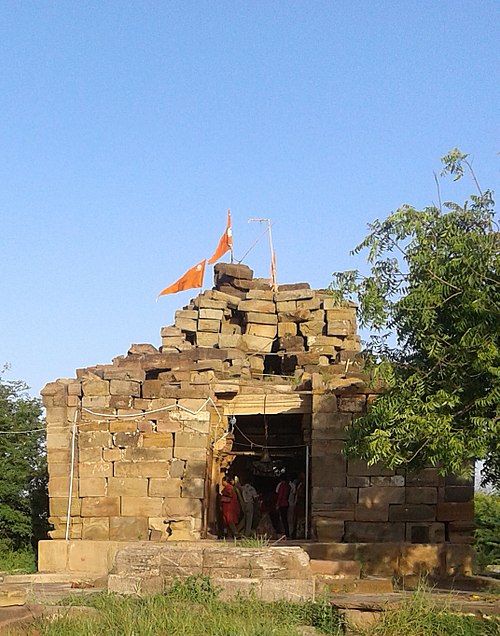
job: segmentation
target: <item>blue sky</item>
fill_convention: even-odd
[[[226,208],[232,209],[236,258],[242,256],[262,230],[246,221],[255,216],[273,219],[279,282],[309,281],[314,288],[328,286],[332,272],[361,264],[348,253],[366,233],[366,224],[407,202],[421,207],[437,200],[432,172],[440,169],[439,158],[455,145],[472,154],[481,185],[495,189],[498,179],[498,45],[499,3],[491,1],[237,2],[142,2],[5,2],[0,5],[0,229],[1,265],[0,362],[12,365],[7,377],[26,380],[35,395],[45,383],[59,377],[72,377],[76,368],[109,361],[136,341],[160,344],[159,331],[196,292],[188,291],[154,301],[157,293],[214,250],[225,226]],[[245,259],[259,277],[269,275],[269,259],[265,240]],[[460,200],[473,190],[471,184],[442,183],[442,198]],[[212,270],[207,268],[205,286],[210,288]]]

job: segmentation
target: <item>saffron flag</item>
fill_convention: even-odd
[[[228,210],[227,223],[227,227],[219,242],[219,243],[215,252],[208,262],[209,264],[213,264],[227,252],[232,250],[233,245],[232,238],[231,215],[230,210]]]
[[[176,293],[188,289],[202,287],[206,262],[206,258],[204,260],[188,270],[185,274],[174,283],[160,292],[158,296]]]

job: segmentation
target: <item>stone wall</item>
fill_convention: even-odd
[[[75,468],[70,514],[70,539],[117,541],[199,539],[206,528],[208,500],[214,486],[214,466],[222,452],[229,450],[227,414],[295,412],[307,414],[310,419],[312,528],[318,540],[355,542],[404,541],[423,543],[449,541],[460,543],[470,542],[472,515],[472,485],[453,479],[442,480],[433,468],[412,476],[346,459],[342,453],[345,431],[375,398],[364,374],[354,306],[336,307],[327,291],[312,291],[306,283],[281,286],[276,294],[270,290],[268,280],[254,278],[251,270],[243,265],[218,264],[215,268],[215,287],[199,295],[175,315],[175,324],[161,329],[162,346],[132,345],[126,356],[119,356],[110,363],[77,370],[76,378],[52,381],[41,391],[47,412],[47,441],[49,468],[50,519],[53,524],[52,539],[65,537],[72,450],[72,429],[76,421]]]

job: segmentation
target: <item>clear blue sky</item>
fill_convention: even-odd
[[[437,200],[432,170],[440,171],[439,158],[455,145],[472,154],[482,186],[494,189],[498,181],[498,81],[499,3],[491,1],[344,1],[88,2],[25,2],[0,3],[0,265],[0,364],[11,363],[8,378],[27,380],[35,395],[48,380],[73,376],[75,368],[108,361],[127,350],[132,341],[160,344],[159,327],[172,323],[174,311],[188,302],[195,290],[155,300],[156,294],[199,260],[212,253],[224,229],[226,209],[232,208],[236,257],[242,256],[261,230],[246,221],[254,215],[273,219],[279,282],[309,281],[315,288],[329,285],[332,271],[356,266],[348,251],[364,236],[367,223],[408,202],[420,207]],[[246,260],[258,276],[268,276],[269,260],[265,241]],[[443,199],[462,199],[473,187],[443,183]],[[204,285],[211,286],[211,267]]]

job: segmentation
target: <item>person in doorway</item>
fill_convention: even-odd
[[[243,509],[245,521],[245,531],[244,529],[245,536],[250,536],[252,532],[255,508],[256,502],[258,498],[258,494],[251,482],[247,480],[241,488],[241,492],[243,501]]]
[[[305,515],[306,503],[305,480],[305,473],[300,473],[297,479],[296,486],[296,521],[295,538],[305,538],[306,533],[305,530]]]
[[[288,511],[289,504],[288,503],[289,493],[290,489],[287,476],[283,473],[280,478],[280,480],[276,488],[277,501],[276,502],[276,507],[279,514],[284,533],[289,538]]]
[[[228,478],[225,475],[222,479],[221,504],[224,526],[229,537],[236,537],[237,533],[236,525],[238,522],[240,512],[240,508],[235,490]]]
[[[289,483],[289,488],[290,488],[288,500],[288,524],[291,538],[295,538],[296,534],[296,507],[297,497],[297,477],[293,476]]]

